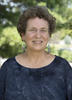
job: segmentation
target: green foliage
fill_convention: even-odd
[[[72,37],[72,16],[65,17],[65,15],[63,18],[63,16],[59,14],[54,11],[49,10],[52,15],[56,18],[56,32],[59,31],[60,31],[61,35],[60,34],[60,39],[64,39],[66,35],[68,35]],[[71,13],[71,15],[72,15],[72,14]]]
[[[59,50],[54,46],[49,47],[51,48],[51,49],[50,53],[64,58],[70,62],[72,61],[72,57],[71,54],[72,56],[72,51],[64,50],[59,49],[61,50]]]
[[[60,38],[63,39],[64,39],[66,35],[68,35],[72,37],[72,30],[68,29],[64,29],[64,28],[60,30],[61,34]]]
[[[65,24],[65,28],[67,29],[67,28],[72,30],[72,16],[70,16]]]
[[[56,27],[58,30],[62,28],[63,28],[64,23],[67,21],[66,18],[62,17],[63,16],[59,14],[54,11],[49,10],[49,11],[56,19]]]
[[[0,24],[0,36],[1,38],[3,28]]]
[[[53,47],[55,46],[50,46],[50,50],[51,48],[50,53],[51,53],[55,55],[59,55],[58,52],[57,48]]]
[[[72,53],[71,51],[64,50],[63,49],[59,55],[60,56],[68,60],[68,61],[72,61],[72,55],[71,57]],[[60,52],[60,51],[59,50],[59,52]]]
[[[35,0],[10,0],[13,1],[15,3],[20,3],[25,5],[26,6],[31,6],[36,5],[37,1]]]
[[[46,6],[46,2],[40,2],[36,5],[41,6]]]
[[[49,0],[45,0],[47,4],[47,7],[52,9],[56,7],[57,5],[61,10],[64,6],[64,8],[67,7],[68,4],[68,0]],[[70,0],[69,0],[71,3],[72,1]]]
[[[7,5],[1,5],[0,3],[0,55],[3,57],[11,57],[17,55],[19,53],[23,52],[22,45],[23,47],[23,42],[22,42],[20,37],[18,33],[17,34],[16,26],[18,19],[22,11],[21,12],[21,7],[26,7],[35,5],[46,6],[48,7],[48,9],[52,15],[56,18],[56,34],[57,32],[61,33],[60,35],[60,39],[64,39],[66,35],[68,35],[72,37],[72,8],[68,8],[68,4],[70,3],[71,5],[72,1],[72,0],[10,0]],[[72,60],[71,56],[70,58],[67,58],[68,54],[70,55],[72,55],[68,53],[70,52],[64,51],[58,51],[57,48],[53,47],[51,47],[51,53],[53,53],[57,55],[59,55],[63,57],[63,56],[70,61],[71,58]],[[11,6],[11,1],[15,3],[15,4],[19,3],[21,5],[17,6]],[[6,22],[4,25],[3,23],[5,19],[6,21]],[[9,9],[9,11],[6,10]],[[48,49],[47,47],[46,50]],[[13,11],[14,9],[14,13]],[[2,1],[3,3],[3,0]]]
[[[4,29],[1,37],[0,38],[0,55],[3,57],[10,57],[14,56],[23,51],[22,48],[22,44],[23,44],[19,35],[17,32],[16,28],[14,27],[8,27]]]
[[[62,16],[66,18],[66,19],[70,19],[68,18],[72,16],[72,8],[65,8],[64,12],[63,10]]]
[[[62,7],[67,7],[68,3],[68,2],[72,2],[71,0],[9,0],[14,2],[17,3],[18,3],[18,2],[22,4],[23,2],[24,5],[31,6],[35,5],[37,3],[41,2],[45,2],[47,7],[51,9],[55,8],[57,5],[61,8],[59,9],[62,9]]]

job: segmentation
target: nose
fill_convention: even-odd
[[[36,35],[37,38],[40,38],[41,36],[41,34],[39,30],[37,30]]]

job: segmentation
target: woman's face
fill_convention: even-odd
[[[27,47],[27,49],[35,50],[33,51],[39,51],[44,50],[47,44],[50,37],[49,34],[48,26],[48,22],[45,20],[41,18],[35,17],[37,18],[30,19],[28,20],[27,25],[26,31],[25,35],[22,35],[22,41],[23,39],[26,43]]]

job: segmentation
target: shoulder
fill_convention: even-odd
[[[61,63],[65,64],[69,64],[69,63],[65,58],[58,56],[56,56],[58,62],[59,61]]]
[[[15,60],[14,56],[13,58],[9,58],[5,61],[1,67],[1,69],[6,69],[14,65],[15,61]]]
[[[56,61],[55,59],[56,65],[57,63],[59,67],[60,66],[66,69],[71,69],[71,67],[69,63],[66,59],[59,56],[56,56]]]
[[[13,63],[15,58],[14,57],[12,58],[8,58],[3,64],[3,65],[7,65],[8,64]]]

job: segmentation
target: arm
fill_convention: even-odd
[[[67,100],[72,100],[72,69],[70,65],[69,64],[68,62],[67,65],[69,68],[67,75],[67,81],[66,79],[67,89]]]
[[[72,100],[72,69],[71,69],[68,74],[67,79],[67,92],[68,100]]]

